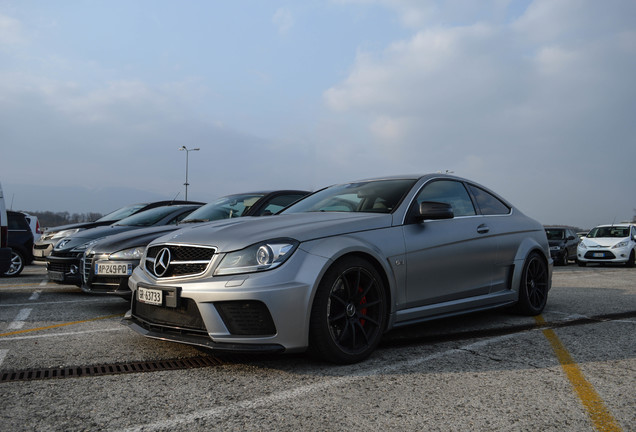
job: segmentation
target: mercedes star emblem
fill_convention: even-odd
[[[165,275],[167,271],[170,264],[171,258],[171,254],[169,248],[162,248],[159,252],[155,260],[153,269],[156,276],[161,277]]]

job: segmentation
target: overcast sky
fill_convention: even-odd
[[[189,153],[189,198],[207,202],[224,194],[271,188],[317,189],[326,185],[375,176],[450,171],[494,189],[527,214],[546,224],[567,224],[585,228],[614,221],[631,220],[636,206],[636,2],[632,0],[484,0],[428,1],[424,0],[182,1],[140,0],[0,0],[0,181],[14,209],[105,213],[135,197],[184,197],[186,153],[177,149],[183,145],[201,150]],[[110,195],[119,191],[122,203]]]

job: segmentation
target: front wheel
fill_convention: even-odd
[[[326,273],[320,283],[312,307],[309,334],[309,349],[311,353],[327,361],[343,364],[349,364],[361,361],[369,356],[379,343],[385,326],[386,312],[385,286],[381,276],[369,262],[359,257],[349,257],[336,262]]]
[[[516,307],[517,311],[522,314],[532,316],[540,314],[546,305],[549,286],[549,274],[547,265],[544,259],[538,253],[534,252],[529,255],[524,264],[521,281],[519,288],[519,298]]]
[[[12,250],[11,257],[11,261],[9,269],[4,273],[4,276],[9,277],[13,277],[17,276],[21,273],[24,268],[25,264],[25,260],[21,253],[16,250]]]
[[[632,250],[629,257],[627,262],[626,263],[626,267],[631,268],[632,268],[635,266],[636,260],[635,251],[633,248]]]

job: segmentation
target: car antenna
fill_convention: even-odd
[[[180,190],[175,196],[172,201],[174,204],[174,202],[180,193]]]

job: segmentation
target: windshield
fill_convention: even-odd
[[[565,230],[561,229],[545,229],[548,240],[563,240],[565,237]]]
[[[109,221],[117,221],[127,217],[131,215],[140,209],[147,205],[142,203],[143,204],[136,204],[124,207],[114,211],[104,216],[97,220],[98,222]]]
[[[205,205],[199,208],[183,219],[181,223],[204,222],[216,220],[240,217],[265,195],[261,194],[244,194],[242,195],[233,195],[220,198],[213,202]]]
[[[303,199],[282,212],[284,214],[307,212],[358,212],[391,213],[414,184],[416,180],[410,179],[394,179],[390,180],[380,180],[352,183],[332,186],[317,192]]]
[[[606,227],[598,227],[594,228],[588,233],[587,238],[622,238],[629,237],[629,227],[623,226],[608,226]]]
[[[158,222],[162,219],[183,206],[164,206],[144,211],[128,217],[114,224],[118,226],[138,226],[142,227],[147,226],[151,226]]]

